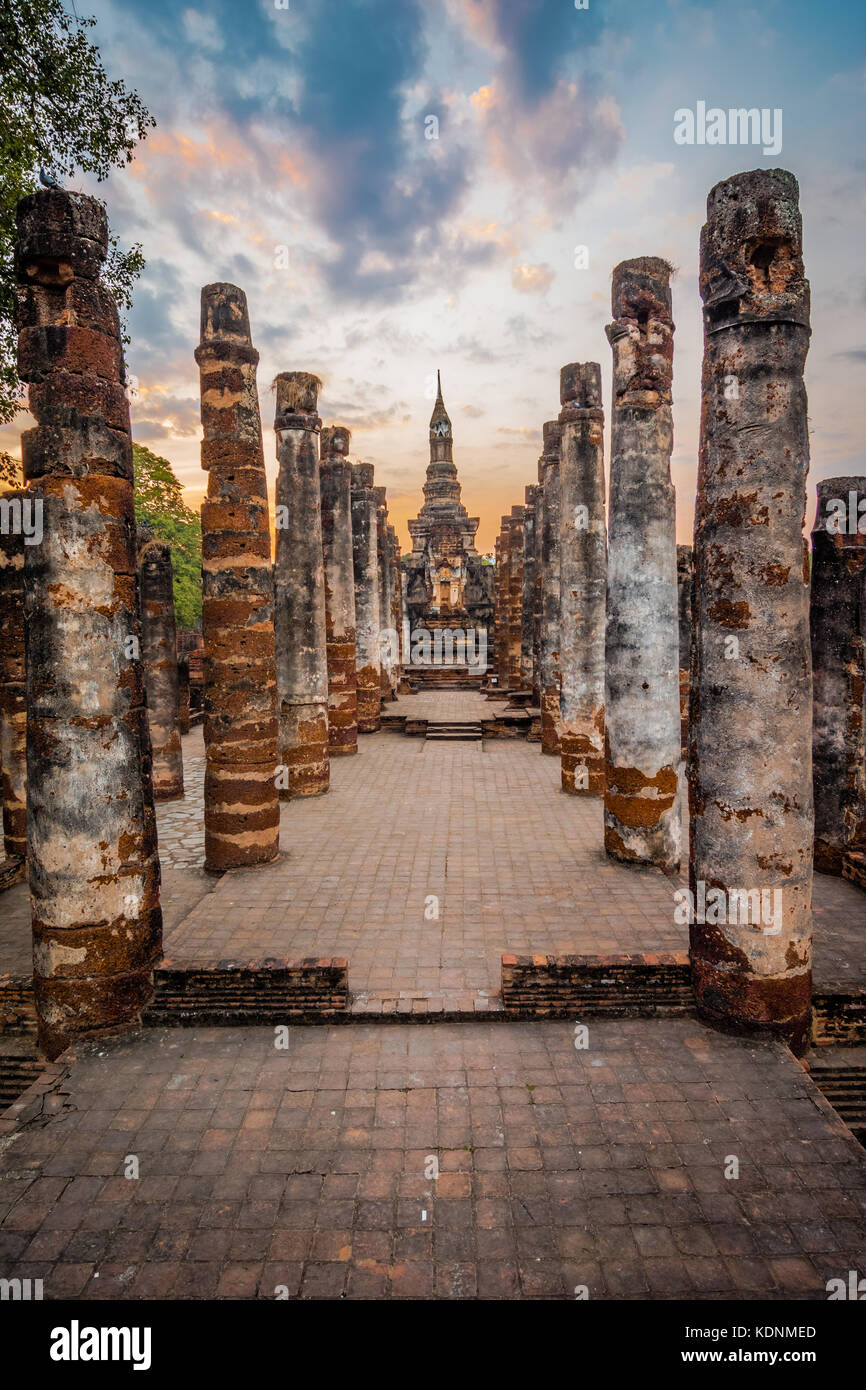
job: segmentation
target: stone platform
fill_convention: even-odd
[[[866,1155],[783,1046],[727,1038],[688,1021],[625,1021],[593,1024],[587,1050],[575,1050],[572,1026],[567,1023],[290,1029],[288,1050],[275,1051],[273,1029],[154,1031],[83,1045],[30,1089],[0,1126],[0,1275],[43,1279],[45,1299],[274,1298],[279,1287],[291,1298],[573,1299],[580,1287],[593,1299],[827,1299],[826,1282],[862,1267],[866,1242]],[[138,1178],[124,1178],[127,1155],[138,1159]],[[725,1178],[735,1157],[740,1176]]]

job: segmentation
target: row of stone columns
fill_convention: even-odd
[[[803,370],[809,335],[809,291],[803,272],[798,191],[794,176],[778,170],[740,175],[712,189],[700,247],[705,336],[702,421],[694,548],[675,546],[675,493],[670,479],[673,336],[669,265],[654,257],[617,265],[612,286],[613,401],[609,512],[606,526],[599,364],[578,362],[563,369],[558,433],[546,424],[533,527],[524,527],[524,570],[536,568],[523,590],[523,661],[539,691],[543,752],[560,754],[564,790],[604,796],[605,850],[618,860],[675,871],[681,860],[680,776],[684,738],[683,704],[689,692],[690,941],[696,995],[702,1015],[717,1022],[753,1025],[804,1046],[809,1020],[813,830],[811,723],[814,719],[816,865],[841,873],[846,854],[866,845],[866,744],[863,591],[866,543],[856,521],[866,479],[835,479],[820,487],[813,556],[810,654],[808,568],[802,532],[808,448]],[[850,496],[846,527],[828,528],[826,515]],[[503,533],[498,547],[504,571],[512,562]],[[504,606],[510,589],[504,572],[497,597]],[[531,589],[540,580],[540,622]]]

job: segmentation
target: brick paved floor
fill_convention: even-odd
[[[345,956],[350,961],[350,986],[355,992],[397,993],[408,990],[431,997],[498,988],[502,951],[598,953],[684,949],[688,929],[673,922],[675,883],[652,871],[632,870],[606,860],[602,848],[602,803],[564,796],[559,789],[559,763],[523,740],[482,743],[432,744],[386,732],[364,737],[357,757],[333,760],[329,794],[285,804],[282,813],[282,859],[273,866],[226,877],[166,938],[166,952],[174,961],[273,956]]]
[[[266,956],[346,956],[350,962],[350,986],[357,995],[465,996],[498,990],[501,952],[596,954],[685,949],[688,929],[673,923],[673,891],[686,882],[613,864],[602,853],[602,804],[561,794],[558,761],[522,740],[460,744],[428,744],[390,731],[363,737],[358,757],[332,761],[332,790],[325,796],[282,806],[282,860],[272,867],[214,879],[203,872],[202,792],[204,747],[200,726],[184,739],[186,799],[158,805],[166,953],[177,959],[260,958]],[[815,988],[841,991],[866,984],[866,894],[844,880],[815,876]],[[25,974],[31,969],[27,884],[20,883],[0,895],[0,973]],[[422,692],[386,706],[387,711],[412,710],[420,718],[470,718],[501,706],[473,692]],[[438,898],[439,920],[424,917],[430,894]]]
[[[278,1285],[304,1298],[569,1298],[584,1284],[592,1298],[826,1298],[825,1282],[866,1265],[866,1153],[855,1143],[790,1054],[777,1044],[745,1042],[680,1021],[592,1022],[588,1050],[576,1051],[568,1023],[293,1028],[288,1052],[276,1052],[271,1029],[150,1032],[83,1047],[46,1098],[22,1102],[19,1131],[0,1156],[0,1275],[44,1280],[45,1298],[273,1297]],[[123,1176],[129,1154],[140,1162],[138,1179]],[[732,1155],[739,1160],[739,1178],[723,1176]]]

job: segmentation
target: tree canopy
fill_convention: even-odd
[[[189,629],[200,626],[202,610],[201,583],[201,526],[199,516],[184,503],[182,496],[183,489],[169,462],[141,445],[133,443],[135,479],[135,507],[136,521],[148,521],[157,537],[171,544],[175,606],[178,626]]]
[[[37,189],[40,166],[60,181],[80,170],[104,181],[113,167],[129,164],[135,146],[155,123],[138,95],[105,71],[98,48],[87,37],[96,20],[67,14],[60,0],[4,0],[0,8],[0,274],[0,422],[11,420],[24,399],[16,368],[13,253],[16,204],[21,197]],[[130,306],[131,288],[144,263],[139,244],[124,252],[113,237],[103,277],[123,311]]]

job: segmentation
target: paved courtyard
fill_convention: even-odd
[[[19,1104],[19,1129],[0,1157],[0,1269],[5,1277],[43,1278],[46,1298],[274,1298],[278,1289],[303,1298],[573,1298],[581,1285],[591,1298],[826,1298],[826,1282],[866,1263],[866,1156],[783,1046],[727,1038],[687,1020],[591,1023],[588,1050],[577,1050],[569,1023],[292,1028],[287,1051],[275,1051],[272,1029],[153,1031],[80,1047],[40,1096],[31,1091]]]
[[[388,730],[361,738],[359,755],[331,761],[331,790],[325,795],[282,805],[281,859],[273,866],[216,878],[202,872],[204,743],[200,727],[184,739],[185,799],[158,805],[166,955],[178,962],[342,955],[350,960],[350,987],[358,998],[412,994],[454,1001],[498,991],[502,952],[597,954],[685,950],[688,928],[674,923],[674,891],[687,880],[617,865],[603,855],[601,801],[568,797],[559,790],[559,761],[522,739],[467,743],[429,743]],[[818,874],[815,880],[815,988],[842,990],[866,984],[866,894],[845,881]],[[25,974],[30,970],[29,908],[24,882],[0,894],[0,973]],[[432,719],[473,719],[504,706],[472,692],[423,692],[387,706],[386,710]]]

